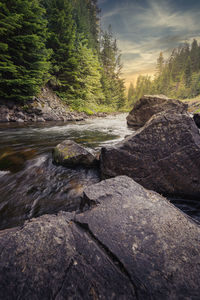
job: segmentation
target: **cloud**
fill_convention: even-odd
[[[191,0],[191,8],[189,5],[188,0],[178,0],[174,1],[170,0],[145,0],[141,1],[133,0],[127,0],[122,2],[118,0],[109,0],[102,8],[102,23],[105,29],[111,22],[113,30],[116,34],[119,48],[122,50],[122,58],[124,66],[124,75],[126,79],[142,73],[146,74],[148,70],[151,74],[155,71],[155,66],[158,55],[162,51],[165,57],[168,57],[173,48],[177,47],[186,41],[191,42],[193,38],[199,39],[200,17],[200,4],[195,1]]]

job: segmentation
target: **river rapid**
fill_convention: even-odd
[[[55,166],[52,162],[52,149],[59,143],[66,139],[70,139],[96,152],[103,146],[114,144],[133,132],[126,124],[126,114],[102,118],[90,119],[81,122],[67,123],[60,123],[16,124],[13,123],[0,125],[0,229],[10,228],[23,224],[25,220],[45,214],[49,214],[56,213],[61,210],[70,211],[78,210],[80,203],[80,196],[85,186],[101,181],[98,169],[89,169],[79,168],[73,169],[60,166]],[[174,204],[198,220],[200,220],[199,202],[191,200],[173,199]]]

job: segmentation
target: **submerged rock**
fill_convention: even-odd
[[[137,128],[144,126],[145,124],[153,115],[163,111],[167,112],[176,113],[186,113],[188,105],[183,103],[178,100],[166,98],[168,97],[161,95],[145,95],[147,96],[143,96],[140,100],[135,103],[134,107],[127,117],[127,121],[128,125]]]
[[[161,196],[154,192],[147,190],[126,176],[107,180],[86,188],[82,205],[89,205],[90,210],[76,215],[62,212],[57,215],[45,215],[25,223],[24,227],[0,231],[0,299],[84,299],[142,299],[199,299],[200,287],[200,245],[199,241],[200,231],[199,225],[176,208]]]
[[[70,140],[66,140],[56,146],[53,151],[53,161],[57,164],[64,165],[62,166],[72,167],[81,165],[85,167],[93,167],[97,162],[97,161],[96,157],[83,147],[79,145],[73,141]]]
[[[200,194],[200,138],[199,131],[192,118],[187,114],[174,114],[163,112],[152,117],[142,128],[138,130],[132,135],[113,147],[102,148],[100,159],[102,178],[114,177],[118,175],[126,175],[132,178],[146,188],[156,191],[162,194],[177,195],[185,197],[194,197],[199,198]]]

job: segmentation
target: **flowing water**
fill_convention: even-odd
[[[61,210],[72,211],[78,209],[80,202],[80,196],[85,186],[98,182],[100,180],[98,169],[89,169],[79,168],[73,169],[56,166],[52,163],[52,156],[51,154],[53,147],[65,139],[71,139],[96,152],[103,146],[117,143],[127,135],[131,134],[132,130],[126,126],[126,115],[120,115],[104,118],[90,119],[82,122],[68,123],[52,123],[18,125],[14,124],[0,124],[0,229],[22,225],[25,220],[47,213],[56,213]],[[176,199],[174,203],[186,212],[196,218],[200,219],[199,205],[197,201],[188,201]]]
[[[52,157],[51,153],[54,146],[66,139],[71,139],[97,152],[102,146],[115,143],[119,141],[132,132],[126,125],[125,114],[114,117],[90,119],[83,122],[67,123],[48,123],[23,125],[9,124],[0,124],[0,229],[21,225],[27,219],[35,217],[47,213],[55,213],[61,210],[72,211],[78,208],[80,203],[80,196],[84,187],[100,181],[98,169],[89,169],[79,168],[73,169],[56,166],[52,163]]]

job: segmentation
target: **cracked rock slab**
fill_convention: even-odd
[[[14,299],[30,300],[35,299],[42,300],[57,299],[55,300],[68,299],[92,299],[136,299],[134,288],[122,272],[118,268],[109,256],[106,255],[102,249],[91,236],[73,222],[73,214],[63,212],[58,215],[45,215],[26,223],[22,228],[16,228],[9,230],[0,231],[0,299],[5,300],[16,300]]]
[[[118,300],[173,299],[199,299],[200,289],[200,226],[176,208],[164,198],[156,193],[145,189],[131,179],[125,176],[120,176],[113,179],[108,179],[85,189],[82,205],[88,207],[87,211],[76,215],[71,213],[61,212],[57,215],[45,215],[27,222],[21,227],[0,231],[0,299],[5,300],[26,299],[43,300],[52,299],[59,300],[70,299],[79,300],[102,300],[114,299]]]
[[[117,262],[118,260],[118,266],[135,288],[137,299],[199,299],[200,289],[200,228],[198,224],[186,215],[176,208],[167,200],[155,192],[147,190],[126,176],[120,176],[115,178],[106,180],[92,186],[86,188],[85,192],[84,201],[88,206],[91,202],[92,208],[89,210],[76,216],[76,221],[80,224],[93,239],[97,240],[99,245],[104,245],[104,251]]]
[[[199,198],[200,194],[200,136],[199,131],[193,120],[188,114],[168,113],[163,112],[153,116],[145,125],[123,141],[112,147],[102,148],[100,157],[101,173],[102,178],[108,178],[120,175],[127,175],[146,188],[165,195],[173,195],[191,198]]]

